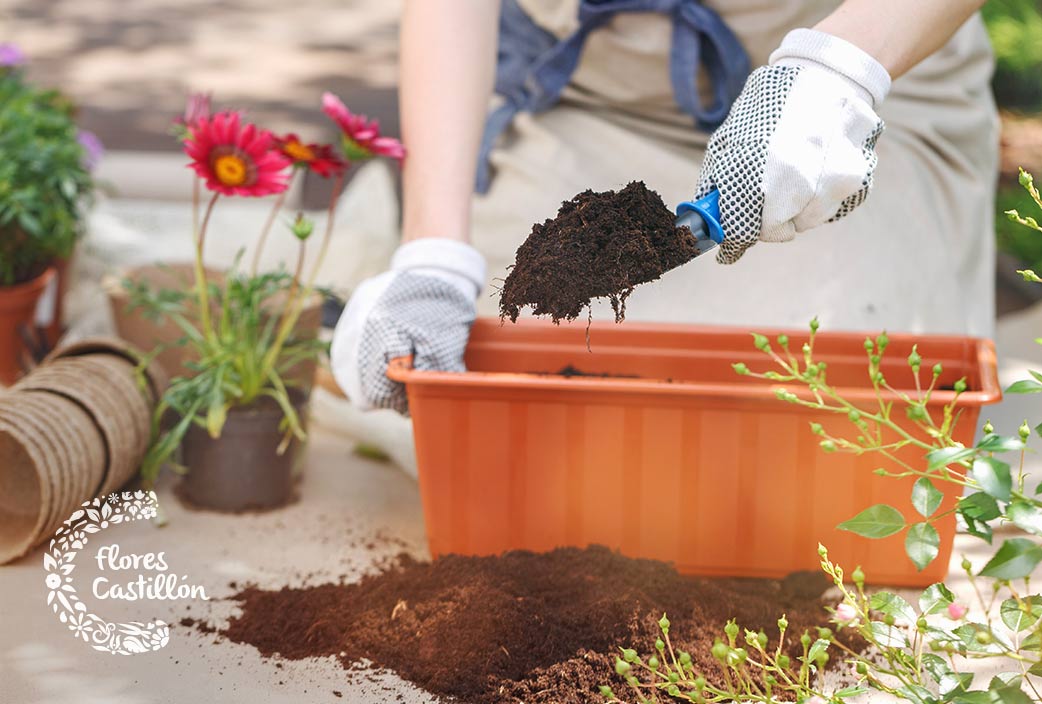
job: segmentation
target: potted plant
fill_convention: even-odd
[[[82,230],[83,209],[93,190],[90,168],[99,148],[96,138],[76,129],[71,104],[56,91],[36,89],[25,80],[20,67],[25,60],[15,47],[4,45],[0,47],[0,229],[0,384],[11,384],[21,372],[26,347],[23,339],[51,325],[55,318],[58,296],[55,266],[68,259]],[[45,290],[49,294],[38,315],[34,315]]]
[[[183,335],[173,343],[187,348],[183,372],[172,380],[155,413],[152,444],[141,469],[146,482],[154,482],[162,465],[181,449],[182,496],[195,506],[228,511],[272,508],[285,504],[292,497],[294,470],[305,437],[308,384],[301,379],[300,366],[322,357],[327,346],[316,338],[314,326],[301,330],[301,316],[316,293],[315,281],[332,233],[339,193],[349,161],[376,156],[367,144],[379,134],[376,123],[352,114],[335,95],[325,94],[322,106],[342,130],[340,147],[305,143],[292,133],[280,137],[244,121],[240,113],[228,111],[211,114],[207,102],[196,100],[178,129],[196,181],[193,213],[195,254],[191,289],[150,287],[146,282],[126,282],[132,303],[177,326]],[[307,171],[334,180],[324,231],[315,260],[306,268],[306,253],[316,224],[300,212],[286,223],[286,231],[300,242],[294,271],[257,272],[259,254],[275,225],[293,177]],[[273,196],[273,210],[257,241],[249,271],[237,265],[221,276],[207,275],[205,247],[211,215],[220,198]],[[162,421],[171,412],[176,419],[165,430]],[[162,345],[146,356],[146,362],[163,351]],[[203,206],[202,190],[209,193]]]

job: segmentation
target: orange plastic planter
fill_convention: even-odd
[[[54,268],[49,268],[35,278],[29,281],[11,286],[0,286],[0,386],[13,384],[22,374],[22,358],[25,348],[19,333],[20,327],[32,324],[38,300],[55,274]]]
[[[823,453],[807,424],[813,421],[848,437],[854,427],[844,418],[776,400],[772,384],[736,375],[730,363],[744,360],[752,369],[767,369],[770,362],[754,349],[748,332],[739,329],[629,323],[594,325],[590,332],[592,351],[587,351],[585,325],[557,326],[537,320],[501,327],[498,320],[479,320],[473,328],[464,374],[410,370],[404,360],[394,361],[388,375],[406,383],[413,421],[427,534],[431,553],[493,554],[517,548],[541,551],[564,545],[605,544],[631,556],[671,561],[683,572],[706,575],[779,577],[798,570],[818,570],[817,543],[828,545],[832,557],[850,569],[860,563],[872,582],[922,587],[945,577],[955,531],[954,514],[934,524],[941,536],[940,556],[922,573],[905,557],[901,535],[872,541],[837,529],[836,525],[874,503],[889,503],[917,521],[909,500],[913,479],[880,478],[871,471],[886,464],[880,456]],[[960,397],[959,441],[972,443],[981,406],[1001,399],[992,342],[965,337],[891,335],[884,363],[886,378],[896,388],[914,389],[914,378],[905,361],[915,341],[925,361],[922,382],[928,385],[933,363],[943,363],[942,387],[965,375],[970,390]],[[872,409],[876,397],[867,379],[864,334],[818,333],[814,356],[828,363],[828,378],[848,399]],[[568,364],[588,373],[631,375],[639,378],[562,377],[552,374]],[[959,488],[937,482],[946,495],[939,513],[953,506]],[[936,413],[954,394],[943,390],[934,394],[929,409]],[[795,350],[806,340],[806,333],[786,331]],[[922,452],[909,449],[903,459],[922,465]]]

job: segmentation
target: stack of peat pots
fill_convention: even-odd
[[[134,351],[118,339],[98,338],[57,349],[47,360],[6,392],[0,392],[0,564],[12,561],[52,535],[82,502],[116,491],[135,475],[149,444],[151,417],[167,380],[157,364],[147,368],[144,385],[139,384]]]

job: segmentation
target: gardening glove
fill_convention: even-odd
[[[710,136],[695,198],[702,198],[715,188],[720,190],[721,222],[725,236],[717,255],[720,263],[734,263],[758,240],[777,242],[793,240],[795,234],[844,217],[866,200],[877,161],[875,144],[885,125],[874,111],[888,93],[891,81],[888,71],[872,57],[849,42],[816,30],[798,29],[789,33],[770,57],[768,65],[753,71],[723,124]]]
[[[404,386],[387,378],[386,373],[389,360],[411,354],[415,369],[464,372],[463,354],[476,313],[476,300],[485,280],[486,264],[482,255],[470,245],[455,240],[436,238],[423,238],[401,245],[392,257],[390,270],[361,283],[350,299],[336,327],[330,353],[332,372],[338,383],[351,401],[361,408],[390,408],[404,414],[409,411]]]

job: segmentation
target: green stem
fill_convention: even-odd
[[[196,237],[196,248],[194,268],[195,272],[195,280],[199,305],[200,326],[207,340],[212,341],[213,337],[208,290],[208,284],[203,263],[203,258],[206,232],[214,206],[220,194],[215,192],[207,205],[202,224]]]
[[[285,202],[286,198],[296,174],[296,169],[291,176],[287,189],[281,192],[277,197],[270,213],[262,229],[254,254],[251,267],[251,275],[256,276],[261,258],[262,253],[265,247],[269,234],[274,223]]]

